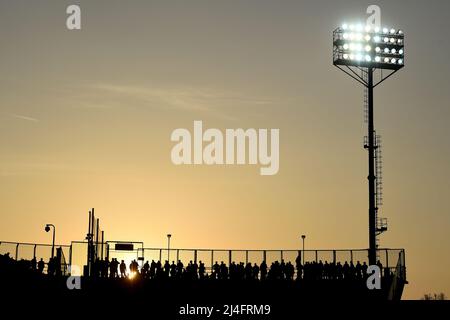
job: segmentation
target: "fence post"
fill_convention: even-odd
[[[336,250],[333,250],[333,263],[336,264]]]
[[[19,244],[18,242],[16,245],[15,259],[17,262],[18,258]]]
[[[248,250],[246,250],[246,264],[248,264]]]
[[[177,249],[177,256],[176,261],[178,264],[179,258],[179,249]]]
[[[232,261],[232,250],[229,250],[229,265],[231,265]]]
[[[36,252],[37,244],[34,245],[33,254],[33,258],[36,259]]]
[[[195,250],[194,253],[194,263],[197,263],[197,250]]]
[[[71,269],[70,272],[71,275],[72,271],[72,244],[70,245],[69,254],[69,264]]]
[[[263,259],[267,264],[266,251],[267,250],[264,250],[263,253]]]
[[[211,273],[212,273],[214,262],[214,250],[211,250]]]
[[[387,248],[385,252],[386,254],[386,267],[389,267],[389,260],[388,256],[388,252]]]
[[[402,249],[399,254],[400,254],[401,258],[401,264],[402,276],[403,280],[406,280],[406,262],[405,251],[406,250]]]
[[[318,252],[319,251],[315,250],[315,258],[316,264],[318,261]]]
[[[162,249],[160,249],[159,252],[159,260],[161,263],[162,259]]]
[[[104,258],[104,251],[103,253],[104,249],[104,231],[101,231],[101,260],[105,259]]]

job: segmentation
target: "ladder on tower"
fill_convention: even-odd
[[[381,140],[381,136],[377,135],[374,130],[374,139],[373,143],[374,147],[375,175],[375,205],[376,239],[376,246],[378,249],[380,240],[379,237],[383,232],[387,231],[387,219],[380,217],[379,212],[380,208],[383,204],[383,190],[382,163]],[[369,92],[367,87],[365,85],[364,90],[364,106],[363,104],[364,112],[364,123],[368,125],[369,109]],[[361,76],[365,83],[369,82],[368,81],[368,69],[361,69]],[[368,136],[364,136],[364,147],[367,148],[369,144]],[[377,251],[377,259],[379,258]]]
[[[383,188],[382,165],[381,136],[374,134],[375,144],[375,150],[374,154],[375,160],[375,174],[376,178],[375,182],[375,186],[376,198],[375,196],[376,207],[375,211],[376,215],[376,246],[378,249],[380,240],[379,235],[388,230],[387,223],[387,219],[380,217],[379,212],[380,207],[383,205]],[[378,252],[377,253],[377,259],[379,259]]]
[[[380,208],[383,204],[383,190],[382,163],[381,140],[381,136],[376,134],[374,131],[374,143],[375,151],[374,149],[375,171],[375,207],[376,235],[376,247],[379,247],[380,240],[379,235],[380,235],[388,230],[387,218],[382,218],[379,214]],[[364,136],[364,145],[366,149],[369,144],[368,136]],[[377,260],[378,258],[378,251],[377,253]]]
[[[364,110],[364,123],[367,124],[368,122],[368,110],[369,98],[368,89],[365,85],[364,90],[364,106],[363,104]],[[368,83],[368,72],[370,71],[362,69],[364,70],[360,71],[362,72],[362,77],[365,83]]]
[[[375,162],[375,175],[376,179],[375,181],[376,203],[376,208],[378,208],[383,205],[383,191],[382,178],[383,180],[382,173],[382,163],[381,140],[381,136],[377,135],[376,136],[376,132],[374,132],[374,137],[375,139],[374,144],[375,148],[374,152]]]

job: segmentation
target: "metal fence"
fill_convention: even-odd
[[[296,264],[296,259],[300,254],[302,263],[311,262],[345,263],[356,262],[369,264],[368,257],[368,249],[322,250],[241,250],[206,249],[152,248],[139,248],[129,253],[128,257],[123,253],[123,259],[127,262],[135,259],[139,261],[141,265],[146,261],[164,261],[169,260],[169,262],[181,260],[185,265],[191,261],[196,263],[203,262],[207,271],[211,271],[215,262],[229,264],[233,262],[259,264],[264,260],[269,267],[274,261]],[[15,242],[0,242],[0,254],[9,253],[11,257],[17,260],[23,259],[28,260],[35,258],[39,261],[41,257],[47,263],[51,256],[52,245],[48,244],[19,243]],[[384,268],[388,268],[393,272],[400,272],[402,277],[406,280],[405,249],[377,249],[377,255]],[[61,247],[68,265],[81,267],[86,264],[88,242],[75,241],[70,245],[55,245],[55,249]],[[106,252],[110,250],[106,243],[101,243],[102,249],[105,253],[104,257],[109,256]]]
[[[368,253],[368,249],[325,250],[234,250],[212,249],[180,249],[144,248],[141,257],[148,261],[154,260],[163,262],[167,260],[176,262],[180,259],[184,264],[190,261],[198,263],[202,260],[207,270],[212,270],[214,264],[223,262],[227,264],[244,262],[243,263],[259,264],[264,260],[269,267],[273,262],[282,260],[286,263],[291,262],[295,267],[296,261],[300,254],[302,263],[310,262],[335,263],[339,262],[342,264],[346,262],[356,264],[357,262],[369,264]],[[377,249],[377,255],[383,268],[388,268],[394,271],[398,266],[400,257],[402,257],[401,267],[405,269],[404,260],[405,254],[403,249]]]
[[[52,244],[46,244],[23,243],[0,241],[0,255],[9,254],[12,259],[19,260],[32,260],[33,258],[38,261],[42,258],[45,263],[45,267],[44,272],[46,272],[47,267],[52,254]],[[70,261],[66,261],[68,260],[71,254],[71,245],[59,245],[55,244],[55,257],[56,255],[57,248],[61,248],[63,257],[63,260],[67,263],[61,267],[67,269],[67,266],[70,265]]]

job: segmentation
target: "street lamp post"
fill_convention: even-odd
[[[302,240],[302,261],[304,265],[304,255],[305,245],[305,241],[306,235],[303,235],[301,236]]]
[[[49,232],[50,231],[50,227],[54,228],[53,229],[52,244],[52,246],[51,257],[53,260],[54,256],[55,238],[55,226],[52,224],[46,224],[45,229],[46,232]]]
[[[167,234],[168,242],[168,261],[170,264],[170,240],[172,235],[171,234]]]

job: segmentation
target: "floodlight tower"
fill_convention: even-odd
[[[369,193],[369,264],[374,265],[377,261],[377,237],[387,229],[386,219],[378,218],[378,211],[381,204],[381,182],[380,139],[376,134],[374,125],[373,96],[373,89],[404,67],[404,33],[400,30],[384,28],[373,28],[368,26],[344,24],[333,32],[333,64],[342,71],[364,86],[365,92],[366,119],[368,126],[368,134],[365,139],[364,148],[368,151],[369,169],[368,179]]]

